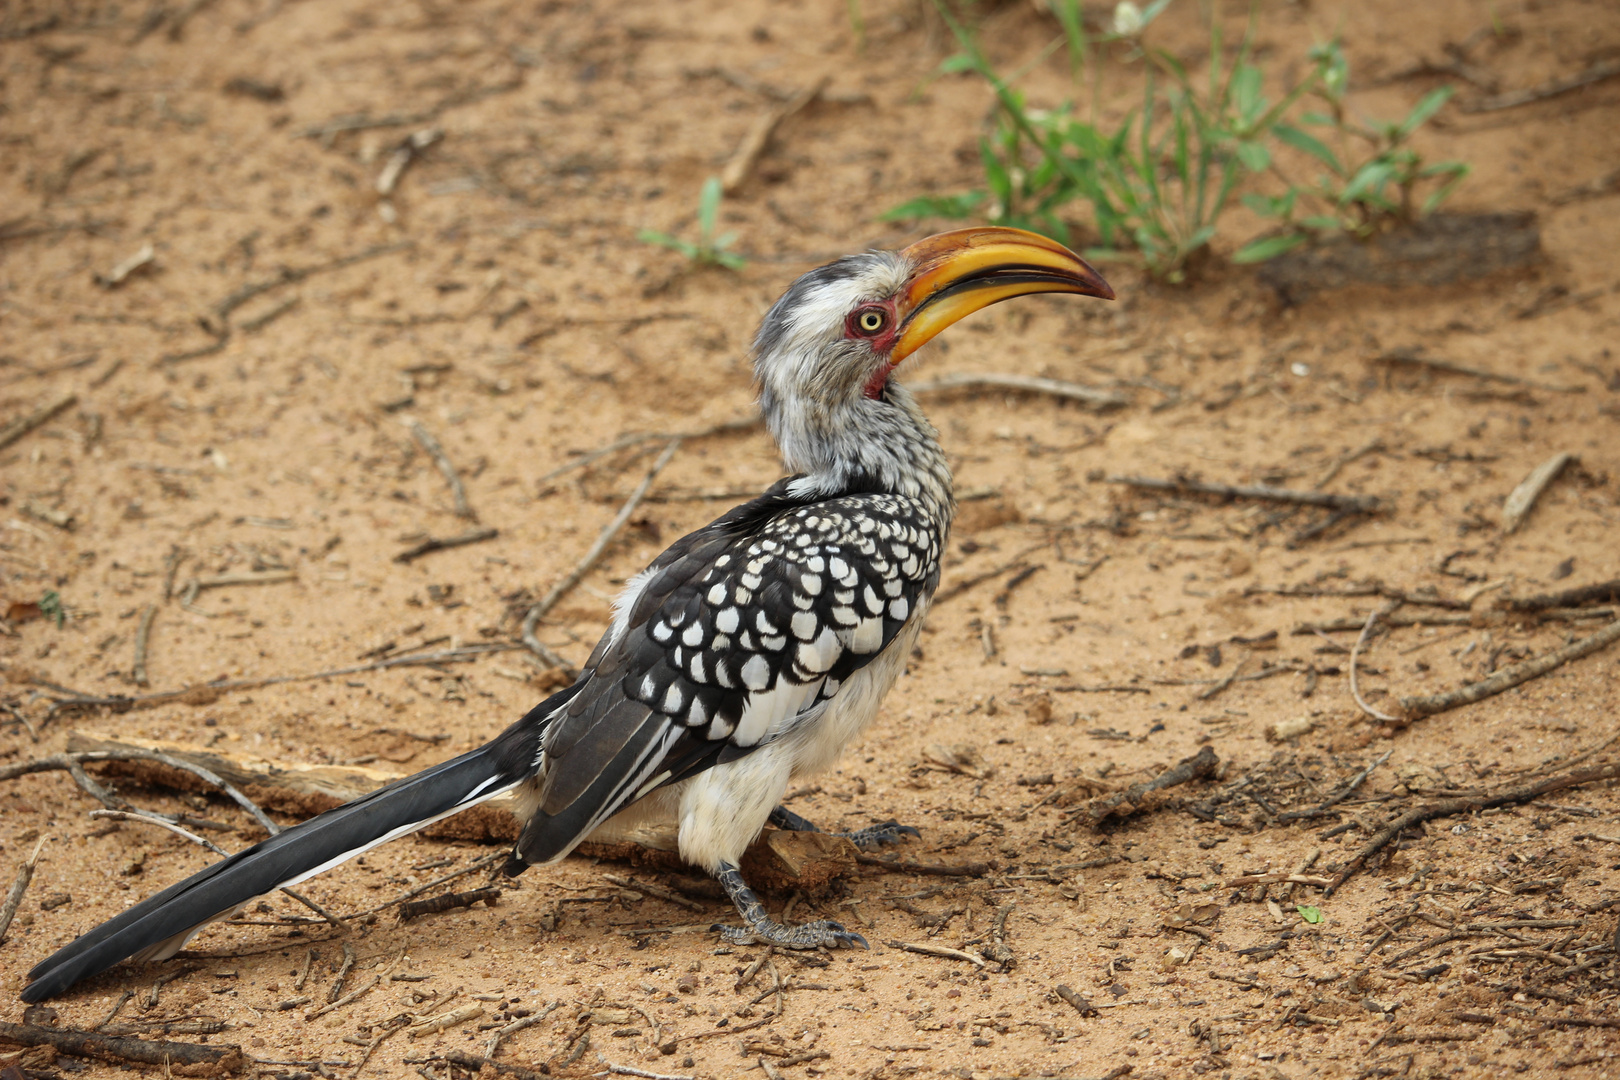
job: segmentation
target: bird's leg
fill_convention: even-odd
[[[906,837],[920,837],[920,831],[914,827],[900,824],[896,821],[891,820],[858,830],[831,833],[831,835],[847,837],[859,848],[866,850],[875,849],[887,844],[896,844]],[[768,822],[780,829],[802,832],[821,832],[825,831],[806,819],[779,805],[771,811]]]
[[[728,943],[744,945],[754,943],[797,949],[852,947],[870,948],[862,935],[845,930],[841,923],[829,920],[819,920],[790,927],[770,919],[757,895],[747,884],[735,864],[721,863],[715,876],[735,905],[746,925],[742,927],[714,926]]]

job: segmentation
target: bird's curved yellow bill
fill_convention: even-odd
[[[1115,293],[1092,266],[1062,244],[1034,233],[1005,227],[984,227],[951,231],[923,239],[902,252],[916,266],[901,302],[902,329],[890,353],[890,363],[897,364],[955,322],[989,305],[1018,296],[1044,292],[1065,292],[1113,300]]]

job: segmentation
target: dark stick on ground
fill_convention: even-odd
[[[983,862],[960,864],[931,864],[882,858],[858,852],[855,857],[858,864],[880,867],[891,872],[939,876],[968,877],[982,877],[991,872],[990,864]]]
[[[0,909],[0,943],[3,943],[11,923],[29,885],[41,850],[45,841],[42,836],[29,856],[20,867]]]
[[[415,1063],[444,1062],[467,1070],[477,1075],[487,1066],[492,1067],[498,1074],[516,1077],[520,1080],[549,1080],[549,1075],[507,1062],[495,1061],[488,1058],[449,1049],[431,1058],[419,1059],[405,1059],[407,1064]]]
[[[444,477],[452,492],[456,515],[470,520],[476,517],[470,506],[463,482],[453,464],[437,439],[420,421],[412,420],[409,426],[413,437],[434,462]],[[400,556],[396,556],[396,561],[405,561]],[[464,539],[463,543],[475,542]]]
[[[1535,783],[1488,793],[1482,792],[1465,795],[1425,805],[1406,812],[1377,832],[1359,852],[1340,870],[1323,896],[1329,897],[1363,866],[1365,862],[1409,827],[1438,818],[1463,813],[1471,813],[1506,805],[1527,802],[1550,793],[1620,776],[1620,766],[1609,764],[1544,779]]]
[[[1507,599],[1506,606],[1513,611],[1532,612],[1555,608],[1567,608],[1601,604],[1620,603],[1620,578],[1573,588],[1554,593],[1540,594],[1528,597]]]
[[[244,1060],[240,1048],[234,1045],[209,1046],[185,1043],[109,1036],[87,1031],[0,1022],[0,1041],[23,1046],[51,1046],[61,1053],[127,1064],[131,1063],[163,1067],[174,1065],[191,1066],[210,1066],[218,1072],[237,1074],[242,1071]]]
[[[1438,694],[1406,697],[1401,698],[1399,703],[1405,714],[1405,722],[1440,713],[1490,697],[1551,671],[1570,661],[1584,657],[1600,650],[1620,639],[1620,620],[1615,620],[1594,634],[1536,658],[1499,670],[1484,680]]]
[[[423,915],[439,913],[460,908],[473,906],[481,901],[493,907],[501,894],[501,889],[488,886],[464,892],[446,894],[422,900],[401,903],[398,915],[403,922]]]
[[[395,562],[408,563],[428,553],[459,547],[495,539],[500,534],[496,528],[480,528],[456,536],[444,538],[428,538],[393,556]]]
[[[1383,505],[1376,496],[1354,496],[1279,488],[1263,485],[1226,485],[1181,478],[1166,479],[1129,476],[1106,476],[1104,482],[1148,489],[1183,493],[1212,495],[1228,499],[1250,499],[1316,506],[1357,513],[1374,513]]]
[[[1153,778],[1116,793],[1092,799],[1082,814],[1094,824],[1114,816],[1129,816],[1145,808],[1146,796],[1164,789],[1214,775],[1219,762],[1212,748],[1206,745],[1195,755],[1187,758]]]
[[[5,449],[30,432],[43,425],[76,403],[78,395],[69,393],[27,415],[16,419],[0,427],[0,449]]]
[[[1387,365],[1406,365],[1515,385],[1562,393],[1580,392],[1582,388],[1544,383],[1508,373],[1502,373],[1426,356],[1415,350],[1397,349],[1377,357],[1374,362]]]
[[[1327,813],[1330,809],[1346,799],[1360,787],[1375,769],[1387,761],[1394,751],[1390,750],[1370,764],[1330,797],[1315,807],[1306,810],[1286,811],[1277,815],[1278,820],[1283,822],[1314,817]]]

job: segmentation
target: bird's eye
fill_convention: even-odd
[[[858,314],[856,321],[857,328],[864,334],[874,335],[882,331],[887,323],[886,316],[881,310],[869,309]]]

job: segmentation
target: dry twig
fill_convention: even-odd
[[[452,492],[456,515],[470,520],[476,517],[469,504],[464,485],[457,471],[439,442],[420,421],[413,419],[409,423],[410,431],[417,442],[432,459],[446,480]],[[397,561],[407,561],[396,556]]]
[[[32,413],[11,421],[0,427],[0,451],[21,439],[25,435],[48,422],[76,403],[78,399],[76,394],[69,393],[41,407]]]
[[[0,1041],[23,1046],[50,1046],[62,1053],[127,1064],[131,1063],[168,1068],[172,1066],[207,1067],[217,1072],[235,1074],[243,1070],[244,1060],[240,1047],[233,1045],[206,1045],[110,1036],[82,1030],[0,1022]]]
[[[1403,814],[1377,832],[1359,852],[1340,870],[1326,890],[1325,896],[1330,896],[1361,868],[1371,856],[1375,854],[1407,828],[1438,818],[1463,813],[1470,813],[1505,805],[1527,802],[1553,792],[1600,781],[1613,779],[1620,775],[1620,766],[1608,764],[1589,769],[1571,772],[1529,784],[1492,793],[1472,793],[1418,807]]]
[[[1620,639],[1620,620],[1616,620],[1594,634],[1546,654],[1500,670],[1484,680],[1438,694],[1400,698],[1400,704],[1406,719],[1394,721],[1401,724],[1482,700],[1549,672],[1570,661],[1584,657],[1600,650]]]
[[[1093,799],[1086,806],[1084,814],[1094,825],[1112,816],[1128,816],[1143,809],[1150,794],[1167,788],[1214,775],[1219,762],[1212,748],[1206,745],[1195,755],[1185,759],[1151,779],[1134,785],[1122,791]]]
[[[157,611],[157,605],[149,604],[142,611],[136,634],[134,660],[132,666],[131,678],[135,684],[143,687],[150,685],[146,668],[151,630]]]
[[[1036,393],[1080,402],[1099,409],[1122,407],[1131,403],[1128,396],[1075,383],[1038,377],[1006,373],[985,372],[947,374],[930,381],[906,384],[913,393],[924,393],[966,389],[1004,389]]]
[[[399,563],[409,563],[428,553],[464,546],[495,539],[500,533],[496,528],[487,527],[473,530],[452,537],[440,538],[429,537],[395,555],[392,560]]]
[[[986,959],[964,951],[925,943],[911,943],[896,941],[886,942],[890,947],[913,953],[970,962],[980,969],[988,965]]]
[[[1272,487],[1267,485],[1223,485],[1181,478],[1170,479],[1124,476],[1106,476],[1103,482],[1157,490],[1212,495],[1230,499],[1252,499],[1309,505],[1356,513],[1370,514],[1378,511],[1382,504],[1377,497],[1340,495],[1315,491],[1302,491]]]
[[[1504,534],[1512,534],[1521,525],[1545,490],[1574,458],[1567,452],[1559,452],[1535,468],[1507,497],[1503,505],[1501,517],[1501,528]]]
[[[721,176],[722,189],[726,195],[735,195],[747,181],[780,125],[811,104],[822,92],[830,81],[830,77],[824,76],[813,84],[795,93],[789,100],[774,108],[756,121],[723,169]]]
[[[590,570],[642,501],[657,476],[669,462],[682,443],[682,438],[671,439],[638,486],[621,507],[614,519],[604,528],[593,545],[571,571],[553,586],[526,614],[522,625],[521,636],[523,643],[538,656],[556,666],[557,655],[537,639],[535,630],[539,622],[563,596],[578,584]]]
[[[1533,87],[1482,98],[1462,106],[1463,111],[1472,113],[1504,110],[1552,98],[1610,78],[1620,74],[1620,61],[1609,60],[1594,64],[1576,75],[1551,80]]]
[[[1391,601],[1382,608],[1376,610],[1369,614],[1352,648],[1349,663],[1349,683],[1353,699],[1359,708],[1366,714],[1382,721],[1399,723],[1398,719],[1376,709],[1367,703],[1360,693],[1357,680],[1357,668],[1360,652],[1364,646],[1373,627],[1381,616],[1388,615],[1401,605],[1402,601],[1397,599]]]
[[[10,925],[29,885],[41,850],[46,838],[41,836],[32,852],[19,868],[16,876],[0,908],[0,944],[4,941]]]

